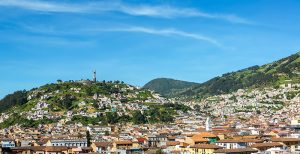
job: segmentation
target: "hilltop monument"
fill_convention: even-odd
[[[96,77],[96,69],[93,73],[93,81],[95,84],[97,80]]]

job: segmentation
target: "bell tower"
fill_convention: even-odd
[[[205,126],[206,130],[207,131],[211,131],[211,121],[209,115],[206,120],[206,124],[205,122],[206,128]]]

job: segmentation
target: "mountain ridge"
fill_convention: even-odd
[[[223,74],[223,75],[215,77],[205,82],[195,85],[191,86],[187,86],[183,88],[177,87],[173,84],[173,89],[169,89],[169,91],[176,90],[176,94],[175,92],[174,95],[168,95],[174,97],[190,97],[203,98],[208,96],[229,93],[235,91],[239,89],[250,88],[259,88],[265,86],[274,86],[276,87],[284,83],[289,80],[292,82],[300,82],[300,52],[297,53],[273,62],[259,66],[257,65],[236,71]],[[148,82],[146,88],[151,86],[155,80],[152,80],[152,82]],[[160,93],[160,91],[154,88],[150,89]],[[165,84],[159,83],[163,86]],[[181,81],[184,82],[189,82],[187,81]]]

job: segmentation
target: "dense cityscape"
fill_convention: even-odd
[[[255,0],[242,1],[232,0],[0,0],[0,154],[300,154],[300,21],[300,0],[283,0],[279,1]]]
[[[300,153],[300,98],[299,94],[300,84],[288,82],[275,88],[249,89],[240,89],[231,93],[211,96],[201,100],[200,102],[196,99],[183,101],[176,98],[166,98],[151,90],[132,86],[120,81],[97,81],[95,71],[92,80],[67,81],[57,80],[57,83],[49,84],[27,91],[20,91],[6,97],[2,101],[9,97],[9,101],[15,100],[14,95],[21,93],[26,97],[25,102],[19,102],[2,113],[0,119],[2,153],[125,153],[175,153],[190,154],[231,153]]]

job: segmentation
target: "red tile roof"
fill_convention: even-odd
[[[138,142],[144,142],[146,139],[147,138],[137,138]]]

